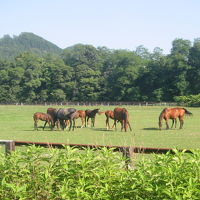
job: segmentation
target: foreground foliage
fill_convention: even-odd
[[[90,200],[97,199],[97,200],[139,199],[199,199],[200,195],[200,151],[195,151],[191,154],[175,151],[175,155],[170,154],[164,155],[154,155],[152,159],[140,161],[128,171],[125,166],[125,161],[121,154],[103,148],[98,151],[89,150],[81,151],[67,147],[63,150],[38,148],[33,146],[23,151],[17,151],[6,157],[2,154],[0,158],[0,199],[10,200],[21,199],[38,199],[36,200],[54,199],[58,200],[65,199],[86,199]]]

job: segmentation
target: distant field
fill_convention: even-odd
[[[0,139],[3,140],[29,141],[40,142],[56,142],[63,143],[86,144],[118,145],[129,145],[149,147],[176,148],[200,148],[200,108],[187,108],[194,115],[191,117],[185,117],[185,123],[182,130],[177,129],[169,130],[158,130],[158,117],[163,107],[153,106],[154,107],[125,106],[130,114],[130,121],[133,131],[123,132],[120,131],[120,124],[118,124],[118,131],[107,131],[105,125],[105,114],[97,115],[96,120],[96,128],[78,128],[73,131],[58,131],[60,130],[51,131],[47,127],[44,132],[42,129],[35,131],[33,129],[33,119],[32,117],[34,112],[45,112],[49,106],[0,106]],[[112,110],[117,106],[84,106],[80,107],[76,106],[75,109],[89,109],[100,108],[101,111]],[[79,118],[75,123],[79,126],[82,124]],[[43,126],[44,122],[39,122],[39,126]],[[163,122],[163,128],[165,128],[165,124]],[[112,119],[109,123],[113,124]]]

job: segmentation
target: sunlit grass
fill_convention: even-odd
[[[36,112],[45,112],[49,106],[0,106],[0,139],[11,140],[24,141],[47,142],[74,143],[72,144],[85,144],[118,145],[128,145],[150,147],[175,148],[173,147],[182,148],[199,148],[200,140],[200,108],[186,108],[193,113],[193,117],[185,117],[185,123],[183,129],[179,130],[178,128],[171,130],[165,130],[165,125],[163,121],[163,131],[158,130],[158,117],[163,107],[155,106],[150,107],[140,106],[125,106],[129,112],[130,116],[130,121],[133,131],[123,132],[120,131],[120,124],[117,124],[118,129],[109,131],[106,130],[105,121],[105,116],[104,114],[96,116],[96,123],[95,128],[77,128],[73,131],[61,131],[57,130],[51,131],[47,127],[43,132],[41,127],[43,126],[44,122],[39,121],[40,131],[34,131],[33,122],[33,114]],[[76,106],[75,109],[94,109],[97,107],[102,111],[108,110],[113,110],[115,106],[88,106],[90,107],[82,106]],[[79,118],[76,122],[77,126],[81,126],[81,121]],[[110,120],[110,124],[113,125],[113,120]],[[57,108],[62,106],[56,106]]]

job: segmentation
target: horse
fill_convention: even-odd
[[[124,108],[120,108],[118,107],[114,109],[114,125],[112,126],[115,126],[115,131],[116,129],[116,123],[118,120],[121,124],[121,130],[122,132],[124,128],[125,132],[126,132],[128,127],[128,125],[131,132],[132,130],[132,129],[129,122],[129,115],[128,111]]]
[[[106,127],[108,131],[110,128],[109,119],[113,119],[114,121],[114,112],[111,110],[107,110],[106,112],[105,110],[106,122]],[[114,124],[113,125],[114,127]],[[112,128],[113,128],[113,127],[112,126]]]
[[[88,124],[89,118],[91,118],[91,127],[94,127],[95,123],[95,119],[96,115],[99,111],[101,109],[95,109],[93,110],[85,110],[85,128]]]
[[[162,120],[164,119],[166,123],[166,129],[169,129],[168,120],[168,119],[172,119],[172,125],[171,129],[173,126],[175,121],[175,127],[176,129],[177,118],[179,119],[180,125],[180,129],[184,128],[183,127],[184,121],[184,117],[185,113],[187,115],[191,115],[193,114],[184,108],[180,108],[178,107],[176,108],[164,108],[160,114],[159,117],[159,128],[161,131],[162,125]]]
[[[83,128],[85,124],[85,111],[83,110],[78,110],[76,113],[75,119],[76,117],[76,119],[79,118],[81,119],[82,124],[81,128]]]
[[[33,116],[34,122],[34,129],[37,130],[38,130],[38,128],[37,124],[39,120],[44,121],[45,121],[45,126],[46,124],[47,123],[48,123],[50,128],[51,128],[52,131],[53,127],[53,120],[51,116],[51,115],[44,113],[40,112],[36,112],[36,114],[35,112]],[[43,129],[43,131],[45,127],[44,125]]]
[[[85,123],[85,111],[83,110],[79,110],[75,112],[74,115],[74,119],[76,119],[80,118],[81,120],[82,125],[81,128],[83,128]],[[66,127],[69,125],[69,120],[67,120],[65,121]]]
[[[59,130],[59,123],[56,116],[57,112],[57,109],[55,108],[48,108],[47,110],[47,114],[49,114],[52,118],[53,121],[52,126],[54,129],[55,125],[56,123],[56,125]],[[47,122],[47,120],[44,125],[45,128]]]
[[[58,119],[59,121],[62,129],[63,131],[66,126],[65,120],[69,120],[70,121],[70,125],[69,130],[70,131],[72,127],[72,122],[73,124],[73,131],[75,127],[75,119],[76,113],[76,109],[72,108],[59,108],[56,114],[57,121]]]

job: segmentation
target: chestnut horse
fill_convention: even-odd
[[[184,117],[185,113],[187,115],[191,115],[193,114],[184,108],[180,108],[178,107],[176,108],[164,108],[160,114],[159,119],[159,128],[161,131],[162,125],[162,120],[164,119],[166,123],[166,129],[169,129],[168,120],[171,119],[172,119],[172,125],[171,129],[173,126],[175,121],[175,129],[176,127],[177,118],[179,119],[180,123],[180,129],[184,128],[183,127],[184,121]]]
[[[101,109],[95,109],[93,110],[85,110],[85,128],[88,124],[89,118],[91,118],[91,127],[94,127],[95,123],[95,119],[96,115],[99,111]]]
[[[85,124],[85,111],[83,110],[79,110],[75,112],[74,115],[74,119],[76,119],[80,118],[81,120],[82,125],[81,128],[83,128]],[[65,124],[66,122],[66,128],[68,126],[69,120],[66,120]]]
[[[111,110],[107,110],[106,112],[105,110],[106,122],[106,127],[108,131],[110,128],[109,119],[113,119],[114,121],[114,112]],[[114,127],[114,124],[113,125]],[[113,127],[112,126],[112,128],[113,128]]]
[[[33,116],[34,122],[34,129],[37,130],[38,130],[38,126],[37,125],[39,120],[44,121],[45,121],[45,126],[44,124],[43,131],[47,122],[48,123],[50,128],[51,128],[52,131],[53,125],[53,120],[51,116],[51,115],[44,113],[40,112],[36,112],[36,114],[35,112]]]
[[[128,126],[129,126],[130,131],[132,131],[129,121],[129,115],[128,111],[124,108],[120,108],[118,107],[114,109],[114,121],[115,131],[116,129],[116,123],[118,120],[121,124],[121,132],[124,129],[126,133]]]

